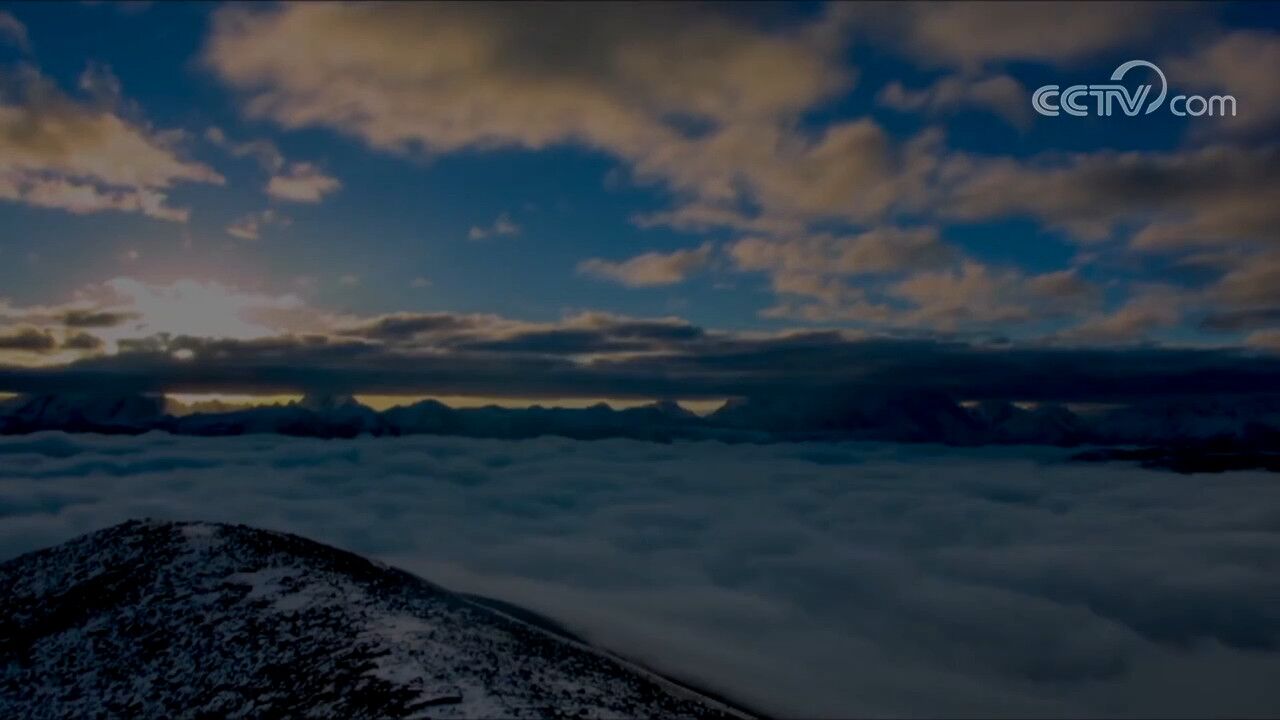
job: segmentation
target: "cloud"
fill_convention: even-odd
[[[115,314],[129,317],[128,325],[98,326],[98,334],[114,342],[159,335],[172,336],[187,334],[213,339],[224,338],[252,339],[288,332],[309,332],[323,325],[322,315],[306,306],[298,296],[292,294],[274,295],[240,289],[213,281],[181,280],[166,284],[148,283],[134,278],[120,277],[84,289],[78,294]]]
[[[595,258],[582,261],[578,266],[578,273],[616,282],[631,287],[643,287],[675,284],[683,281],[709,264],[714,246],[708,242],[695,249],[680,250],[669,253],[649,252],[618,262]]]
[[[775,240],[764,237],[748,237],[730,244],[727,252],[737,270],[749,272],[762,271],[769,273],[772,291],[785,298],[798,297],[816,301],[802,306],[785,301],[764,311],[765,316],[799,318],[811,321],[832,320],[837,315],[871,321],[873,315],[886,316],[891,310],[867,302],[867,290],[849,283],[851,278],[922,271],[950,265],[961,256],[954,249],[940,241],[936,230],[929,228],[901,228],[883,227],[856,235],[840,236],[825,234],[793,236]]]
[[[226,228],[226,232],[231,235],[240,239],[247,240],[255,240],[259,239],[259,222],[255,216],[247,216],[242,218]]]
[[[266,189],[267,194],[273,198],[297,202],[314,203],[318,202],[326,195],[336,191],[342,186],[339,180],[324,173],[316,167],[308,163],[294,163],[289,165],[285,173],[271,177]]]
[[[83,331],[114,327],[128,321],[132,316],[127,313],[92,310],[79,302],[68,305],[16,307],[0,301],[0,363],[12,362],[22,366],[54,366],[68,362],[100,349],[104,343],[97,336]]]
[[[830,5],[812,19],[766,33],[744,17],[701,6],[667,6],[637,22],[632,7],[613,6],[525,23],[527,9],[507,6],[455,7],[290,6],[269,11],[227,8],[219,13],[203,56],[207,66],[246,97],[245,113],[291,127],[327,126],[355,136],[376,148],[414,155],[509,146],[537,149],[574,142],[621,157],[637,182],[661,183],[673,192],[674,208],[643,214],[636,221],[688,229],[727,227],[754,234],[796,235],[833,220],[866,229],[905,211],[962,220],[1025,214],[1089,237],[1103,236],[1119,221],[1150,222],[1143,243],[1183,243],[1274,226],[1273,200],[1200,180],[1207,175],[1252,188],[1274,163],[1231,147],[1157,153],[1100,153],[1020,161],[944,152],[941,133],[930,129],[913,138],[894,138],[871,118],[845,118],[809,127],[801,119],[850,85],[853,75],[843,52],[850,35],[866,34],[923,61],[961,68],[920,91],[890,84],[880,98],[890,105],[938,112],[966,105],[988,107],[1023,125],[1030,116],[1024,90],[1010,75],[981,70],[994,61],[1077,61],[1166,37],[1168,25],[1209,12],[1183,3]],[[562,42],[562,37],[591,38],[591,42]],[[1219,55],[1246,56],[1229,48]],[[1149,189],[1136,184],[1150,175]]]
[[[57,349],[57,341],[51,334],[33,327],[23,327],[6,334],[0,334],[0,350],[15,351],[34,353],[47,353]]]
[[[648,353],[677,351],[706,337],[704,330],[678,318],[637,319],[598,313],[587,313],[570,317],[555,325],[533,325],[511,328],[505,332],[488,330],[488,337],[458,338],[451,343],[456,350],[559,356],[591,357],[613,355],[624,356],[628,353]]]
[[[1229,347],[1197,349],[1155,345],[1091,349],[1085,342],[1130,344],[1122,332],[1068,331],[1076,325],[1101,322],[1101,289],[1073,270],[1034,274],[957,259],[922,273],[884,276],[872,290],[834,302],[803,282],[775,287],[791,304],[782,310],[857,321],[869,317],[896,329],[889,335],[853,330],[731,331],[708,329],[678,317],[641,318],[585,311],[538,323],[490,314],[406,312],[370,316],[326,311],[291,293],[273,294],[191,279],[162,285],[125,277],[84,287],[65,305],[23,307],[0,303],[0,333],[31,327],[58,340],[83,330],[104,341],[104,354],[87,357],[48,355],[41,370],[0,364],[0,392],[89,391],[108,383],[120,390],[253,393],[319,392],[500,397],[712,398],[808,391],[838,385],[931,389],[959,399],[1107,402],[1168,395],[1280,392],[1280,357]],[[1162,298],[1152,286],[1145,302],[1150,318],[1164,304],[1197,321],[1190,309],[1209,307],[1225,312],[1277,307],[1224,299],[1189,306],[1169,287]],[[1060,324],[1042,330],[1045,340],[1012,342],[1002,336],[937,333],[936,329],[969,326],[998,330],[1055,317]],[[833,246],[862,259],[882,259],[873,235]],[[1137,332],[1143,325],[1136,301],[1116,312],[1110,328]],[[839,263],[798,252],[791,255],[760,254],[761,262]],[[927,248],[932,235],[917,230],[919,248]],[[810,278],[814,275],[778,272],[776,278]]]
[[[779,717],[955,716],[1066,717],[1270,716],[1276,704],[1280,619],[1273,608],[1278,487],[1270,473],[1232,472],[1211,479],[1110,464],[1081,466],[1063,461],[1069,451],[1030,448],[973,450],[861,444],[726,445],[714,443],[577,442],[555,438],[510,442],[424,437],[322,441],[271,437],[201,439],[152,434],[135,438],[53,435],[0,438],[0,560],[134,517],[229,521],[296,533],[385,561],[453,589],[496,597],[547,615],[594,642]]]
[[[704,330],[679,318],[633,318],[597,312],[579,313],[553,323],[522,322],[488,314],[422,313],[401,312],[337,325],[332,332],[339,337],[361,338],[404,348],[439,354],[446,351],[552,355],[557,356],[591,356],[609,353],[670,351],[707,336]]]
[[[122,86],[119,79],[113,72],[109,66],[90,61],[77,80],[77,87],[96,103],[109,107],[122,107],[125,103]]]
[[[1078,62],[1164,38],[1169,28],[1187,17],[1205,13],[1206,9],[1179,3],[1120,2],[1101,4],[1061,2],[1031,2],[1019,3],[979,2],[963,3],[931,2],[923,3],[851,3],[840,8],[844,20],[859,33],[890,46],[924,65],[947,65],[973,69],[989,64],[1016,61],[1031,61],[1060,64]]]
[[[1168,263],[1193,250],[1263,245],[1275,239],[1280,199],[1277,147],[1264,133],[1192,135],[1186,146],[1155,151],[1044,152],[1027,158],[949,150],[942,128],[929,127],[909,136],[870,117],[826,112],[857,80],[847,50],[859,38],[934,70],[917,85],[891,83],[880,89],[880,104],[935,117],[967,108],[989,109],[1022,129],[1031,117],[1021,73],[1025,63],[1084,66],[1139,47],[1156,57],[1209,68],[1186,73],[1189,88],[1220,78],[1262,107],[1273,102],[1249,56],[1268,57],[1275,39],[1264,32],[1222,34],[1207,8],[1182,4],[833,4],[768,28],[753,15],[714,5],[610,6],[581,11],[540,5],[536,22],[523,6],[378,6],[335,4],[220,8],[200,59],[241,100],[244,116],[290,128],[330,128],[383,152],[418,159],[449,153],[579,146],[619,160],[616,177],[660,188],[671,204],[633,217],[642,226],[666,225],[689,232],[732,230],[723,244],[738,271],[767,273],[775,301],[764,313],[775,319],[950,332],[988,332],[1002,321],[1048,333],[1098,321],[1101,289],[1092,285],[1086,262],[1053,268],[1000,267],[958,255],[943,260],[894,228],[1030,219],[1049,235],[1061,233],[1137,264],[1150,255]],[[582,274],[635,286],[677,283],[715,260],[697,250],[643,252],[633,258],[588,258],[577,266]],[[857,252],[865,268],[911,256],[923,265],[857,273],[799,261],[800,255],[846,262]],[[866,233],[900,233],[874,250],[845,250]],[[468,229],[473,240],[504,234],[502,217]],[[1121,282],[1107,292],[1109,305],[1125,304],[1134,289]],[[1158,322],[1129,324],[1160,331]]]
[[[286,163],[284,156],[275,144],[266,140],[255,140],[243,142],[232,141],[219,127],[211,127],[206,130],[205,139],[217,146],[226,150],[234,157],[241,158],[248,157],[253,158],[267,173],[275,173],[281,171]]]
[[[318,203],[325,195],[335,192],[342,187],[338,179],[328,175],[314,164],[305,162],[289,162],[277,146],[269,140],[259,139],[241,142],[231,140],[220,127],[210,126],[203,135],[207,141],[223,149],[236,158],[252,158],[269,177],[265,190],[267,196],[280,200],[308,203]]]
[[[278,213],[272,209],[267,209],[242,217],[226,228],[226,233],[243,240],[260,240],[261,231],[268,225],[286,226],[291,223],[291,219]]]
[[[472,225],[468,233],[468,240],[483,240],[491,237],[508,236],[518,236],[523,229],[512,220],[508,214],[504,212],[499,215],[492,223],[486,226]]]
[[[1205,330],[1226,332],[1253,329],[1272,326],[1280,326],[1280,307],[1216,313],[1208,315],[1202,320],[1200,327]]]
[[[1275,351],[1280,352],[1280,330],[1260,330],[1250,334],[1246,339],[1246,344],[1250,346],[1265,348]]]
[[[594,146],[623,148],[672,132],[659,121],[664,113],[690,111],[720,117],[738,111],[760,113],[807,104],[828,80],[820,75],[806,77],[797,71],[822,69],[820,60],[798,43],[772,38],[728,17],[691,7],[647,8],[640,23],[630,7],[567,11],[554,8],[424,6],[372,7],[333,5],[310,8],[300,6],[265,12],[230,9],[218,13],[204,61],[228,83],[249,93],[248,111],[292,127],[323,123],[354,134],[381,148],[402,148],[414,142],[429,150],[453,150],[475,145],[509,144],[537,148],[578,137]],[[659,50],[683,48],[678,72]]]
[[[945,217],[962,220],[980,220],[1012,215],[1029,215],[1050,226],[1066,229],[1081,241],[1100,241],[1126,226],[1136,228],[1130,243],[1140,251],[1275,240],[1280,214],[1280,146],[1274,144],[1252,147],[1217,144],[1194,148],[1161,152],[1124,152],[1104,151],[1063,155],[1044,154],[1026,161],[954,154],[941,164],[937,206]]]
[[[926,112],[933,114],[952,112],[965,107],[986,109],[1002,117],[1015,127],[1024,128],[1029,126],[1032,118],[1028,91],[1018,81],[1007,75],[995,75],[979,79],[962,76],[947,76],[919,90],[909,90],[898,81],[894,81],[885,86],[877,96],[877,101],[882,105],[903,111]]]
[[[711,5],[603,6],[586,10],[539,6],[535,20],[522,5],[286,6],[270,10],[227,7],[219,11],[202,58],[218,76],[245,97],[245,114],[292,128],[321,126],[336,129],[383,151],[414,155],[513,147],[537,150],[564,144],[585,145],[623,159],[638,182],[663,184],[675,192],[679,207],[689,203],[710,210],[702,215],[743,221],[745,207],[768,223],[805,222],[826,217],[865,219],[887,211],[922,160],[918,146],[897,147],[877,124],[866,118],[835,122],[815,133],[798,131],[801,116],[849,85],[852,75],[842,60],[843,42],[822,12],[816,19],[767,33],[745,17]]]
[[[883,227],[852,236],[812,235],[776,241],[757,237],[738,240],[729,247],[728,253],[738,269],[749,271],[771,270],[783,272],[840,275],[861,275],[893,273],[934,268],[949,264],[960,256],[955,249],[939,240],[937,229]]]
[[[1201,329],[1220,332],[1254,331],[1247,342],[1254,344],[1268,332],[1280,331],[1280,251],[1269,248],[1258,252],[1248,252],[1226,258],[1220,265],[1221,274],[1189,300],[1196,300],[1205,312],[1200,325]]]
[[[889,290],[889,296],[912,303],[916,307],[907,314],[907,323],[937,328],[952,329],[976,325],[994,326],[1069,315],[1098,301],[1097,291],[1069,270],[1029,276],[1019,271],[998,269],[966,260],[958,270],[918,274],[902,281]]]
[[[338,327],[335,331],[341,335],[388,341],[408,340],[426,334],[451,333],[460,331],[491,327],[502,321],[495,316],[481,315],[461,315],[447,312],[421,313],[402,312],[378,317]]]
[[[1229,116],[1214,120],[1202,118],[1215,132],[1226,131],[1233,134],[1256,136],[1264,140],[1280,127],[1280,90],[1268,70],[1280,63],[1280,34],[1273,32],[1242,30],[1225,34],[1208,41],[1187,55],[1168,59],[1164,63],[1170,78],[1181,86],[1209,93],[1229,94],[1237,99],[1237,114],[1233,117]]]
[[[998,268],[972,260],[952,246],[941,241],[935,228],[879,228],[851,236],[812,235],[780,240],[746,238],[731,245],[728,252],[738,270],[767,272],[780,302],[762,312],[766,317],[799,319],[811,322],[853,322],[885,327],[952,331],[1011,326],[1057,318],[1095,308],[1101,301],[1100,290],[1071,269],[1031,275],[1013,268]]]
[[[158,132],[125,119],[106,108],[79,103],[63,94],[55,85],[28,66],[0,80],[0,198],[80,214],[110,210],[139,213],[162,220],[185,222],[190,211],[168,205],[167,188],[178,182],[222,184],[224,178],[203,164],[179,158],[175,149],[177,134]]]
[[[120,312],[105,310],[99,311],[83,309],[70,309],[64,314],[62,320],[65,325],[70,328],[105,328],[118,326],[138,318],[137,313],[127,312]]]
[[[0,10],[0,41],[6,42],[24,51],[30,51],[30,44],[26,26],[9,12]]]
[[[83,351],[96,351],[101,349],[105,346],[105,342],[100,338],[85,332],[77,332],[67,336],[61,346],[64,349]]]
[[[197,286],[181,290],[145,288],[144,330],[107,337],[119,351],[39,369],[0,366],[0,392],[83,392],[102,387],[105,378],[119,391],[258,393],[316,392],[497,397],[715,398],[808,392],[848,385],[945,393],[953,398],[1070,402],[1120,402],[1175,395],[1280,393],[1280,357],[1234,349],[1199,349],[1140,346],[1113,349],[870,337],[838,331],[735,333],[709,331],[677,319],[641,319],[594,315],[571,316],[555,323],[524,323],[491,316],[396,315],[365,322],[320,315],[293,300],[231,293]],[[981,294],[974,310],[957,310],[954,303],[939,303],[931,313],[983,312]],[[928,294],[936,283],[974,283],[962,276],[932,282],[915,292]]]
[[[1172,327],[1182,319],[1187,309],[1188,299],[1178,289],[1168,285],[1148,284],[1137,289],[1122,305],[1108,312],[1089,317],[1079,324],[1059,334],[1059,339],[1096,344],[1115,343],[1134,343],[1142,341],[1152,330]]]

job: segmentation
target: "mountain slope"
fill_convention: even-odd
[[[0,717],[302,717],[317,718],[502,717],[731,717],[738,712],[614,657],[466,599],[406,573],[295,536],[227,525],[133,521],[0,564]]]

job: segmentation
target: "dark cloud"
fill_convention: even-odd
[[[595,352],[621,352],[647,350],[650,344],[640,339],[615,338],[598,331],[574,329],[555,329],[522,333],[509,338],[480,340],[461,344],[458,349],[488,351],[561,355],[585,354]]]
[[[1166,153],[1102,152],[1064,156],[1044,155],[1028,162],[957,154],[948,159],[943,174],[949,178],[941,193],[940,210],[950,217],[969,220],[1021,214],[1034,216],[1047,224],[1068,229],[1084,239],[1097,240],[1107,237],[1114,229],[1127,223],[1145,226],[1133,236],[1132,243],[1140,249],[1155,250],[1230,243],[1275,242],[1280,192],[1280,144],[1248,148],[1220,144]]]
[[[63,349],[82,350],[91,351],[101,349],[105,342],[99,337],[83,332],[78,332],[66,338],[62,345]]]
[[[440,312],[438,313],[400,313],[382,316],[340,329],[340,334],[351,336],[392,342],[410,339],[423,334],[449,333],[476,329],[485,325],[482,318],[457,315],[450,313]]]
[[[480,340],[460,343],[455,347],[459,350],[562,355],[579,355],[597,353],[653,352],[676,349],[687,349],[688,345],[705,337],[705,330],[681,321],[637,320],[598,315],[580,317],[572,326],[521,331],[502,338]]]
[[[138,317],[136,313],[112,311],[102,311],[74,309],[66,312],[62,318],[63,325],[73,328],[101,328],[118,326]]]
[[[853,338],[836,330],[757,337],[703,332],[694,325],[625,323],[592,329],[573,328],[516,333],[507,337],[460,342],[449,348],[420,348],[322,336],[283,336],[251,340],[157,337],[121,342],[119,354],[83,359],[61,367],[0,369],[0,391],[28,392],[92,391],[109,381],[116,390],[211,392],[347,392],[538,397],[716,397],[821,391],[837,384],[938,391],[956,398],[1100,402],[1183,395],[1280,392],[1280,357],[1234,349],[1187,349],[1152,347],[1097,349],[1019,345],[981,345],[930,339]],[[44,344],[37,333],[24,342]],[[585,360],[575,357],[597,352],[602,355]]]
[[[895,50],[925,66],[958,66],[970,69],[1000,62],[1027,61],[1061,64],[1076,63],[1121,49],[1130,51],[1135,45],[1172,44],[1209,30],[1213,23],[1203,22],[1208,8],[1198,3],[1122,2],[1097,3],[1047,2],[1005,3],[1001,2],[931,3],[870,2],[840,4],[839,13],[858,35]]]
[[[0,335],[0,350],[8,350],[35,353],[49,353],[57,347],[57,341],[49,332],[31,327],[25,327]]]
[[[1207,316],[1200,322],[1200,328],[1204,330],[1222,332],[1230,332],[1280,326],[1280,308],[1274,308],[1215,313]]]

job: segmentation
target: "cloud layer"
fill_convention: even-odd
[[[50,435],[0,439],[0,557],[9,557],[132,517],[221,520],[291,531],[385,560],[460,590],[496,596],[544,613],[598,642],[776,714],[799,716],[1270,716],[1279,700],[1272,680],[1280,669],[1280,621],[1273,604],[1280,564],[1274,509],[1280,502],[1273,475],[1176,476],[1128,467],[1064,464],[1059,451],[966,451],[870,445],[739,446],[542,440],[515,443],[423,437],[329,442],[260,437],[205,440],[156,435],[120,438]]]

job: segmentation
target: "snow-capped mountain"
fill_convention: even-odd
[[[1157,443],[1169,438],[1177,438],[1185,442],[1230,441],[1254,445],[1270,442],[1274,448],[1280,439],[1280,398],[1263,395],[1259,396],[1211,397],[1184,399],[1164,399],[1116,409],[1101,416],[1096,424],[1097,434],[1121,443]]]
[[[1057,445],[1077,445],[1092,437],[1096,438],[1080,417],[1060,405],[1043,404],[1030,408],[1023,408],[1006,401],[984,401],[971,409],[972,415],[985,430],[988,441],[1013,444],[1024,443],[1035,443]]]
[[[191,414],[167,419],[156,429],[164,429],[179,434],[213,436],[267,433],[314,437],[353,437],[363,434],[379,435],[387,434],[387,424],[380,414],[349,396],[317,395],[306,395],[300,401],[287,404],[245,408],[226,412]]]
[[[140,394],[86,393],[82,394],[48,394],[16,397],[0,406],[0,432],[11,434],[34,432],[44,430],[130,434],[143,432],[156,426],[166,417],[163,396]]]
[[[527,613],[502,611],[448,591],[406,573],[300,537],[231,525],[132,521],[0,564],[0,718],[132,717],[365,718],[436,717],[745,717],[742,712],[533,621]]]
[[[943,442],[965,444],[982,441],[982,428],[966,410],[944,394],[931,391],[886,391],[863,388],[834,388],[822,393],[771,395],[728,402],[708,418],[712,423],[743,429],[768,431],[777,434],[796,436],[832,436],[861,439]]]

